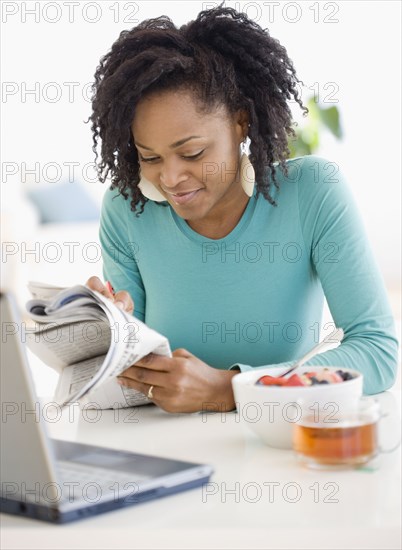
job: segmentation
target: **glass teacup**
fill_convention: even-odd
[[[334,402],[331,407],[320,407],[318,403],[301,408],[301,414],[293,429],[293,448],[299,460],[308,467],[326,469],[337,468],[357,467],[365,464],[382,452],[379,443],[379,421],[383,416],[378,402],[371,398],[362,398],[351,408],[337,409]]]

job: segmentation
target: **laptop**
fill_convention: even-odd
[[[213,468],[208,465],[187,462],[55,439],[48,436],[44,419],[40,409],[21,334],[22,324],[15,298],[9,293],[1,293],[1,361],[0,366],[2,415],[1,420],[1,459],[0,463],[1,483],[0,511],[61,524],[198,487],[209,481]]]

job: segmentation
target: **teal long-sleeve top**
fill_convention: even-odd
[[[272,186],[271,194],[279,206],[272,206],[262,195],[251,197],[236,227],[222,239],[210,239],[192,230],[168,203],[146,202],[143,213],[136,217],[127,200],[115,190],[107,190],[103,200],[100,229],[104,277],[111,282],[115,290],[128,290],[135,303],[135,316],[168,338],[172,350],[183,347],[212,367],[226,369],[237,367],[244,371],[254,368],[292,364],[319,341],[325,295],[335,326],[343,328],[345,335],[341,344],[310,359],[306,365],[332,365],[360,370],[364,376],[364,393],[371,394],[386,390],[394,383],[398,360],[398,341],[384,283],[372,253],[361,218],[348,183],[336,164],[316,155],[287,160],[288,175],[276,164],[279,190]],[[326,327],[325,335],[329,335],[331,327]]]

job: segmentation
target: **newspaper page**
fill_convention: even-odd
[[[172,356],[168,340],[138,319],[117,307],[101,294],[82,285],[77,286],[54,293],[50,299],[33,299],[26,304],[28,312],[39,328],[28,336],[28,344],[29,348],[46,363],[60,372],[60,380],[56,392],[57,400],[63,406],[81,399],[85,396],[95,401],[95,394],[102,408],[117,408],[149,403],[149,400],[138,391],[120,387],[117,383],[116,376],[151,352],[170,357]]]
[[[92,357],[101,355],[105,356],[110,346],[111,340],[111,333],[109,324],[105,319],[101,321],[88,321],[70,322],[64,324],[57,321],[43,325],[39,323],[35,323],[35,329],[30,330],[27,335],[27,343],[32,352],[37,356],[46,364],[55,369],[59,373],[66,367]]]
[[[137,390],[119,385],[116,378],[111,378],[86,394],[80,400],[80,404],[90,409],[116,409],[129,407],[140,406],[152,403],[146,396]],[[54,398],[57,403],[62,403],[66,401],[66,397],[79,389],[89,380],[92,375],[91,368],[96,369],[96,363],[97,357],[85,362],[85,364],[80,363],[65,368],[62,372],[56,389]]]

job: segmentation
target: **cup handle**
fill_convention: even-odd
[[[383,454],[383,453],[390,454],[397,450],[401,444],[401,438],[399,438],[398,442],[394,446],[389,449],[384,449],[380,444],[378,447],[379,452]],[[390,413],[389,412],[383,413],[381,411],[380,416],[380,417],[378,421],[379,422],[385,418],[389,416]]]

